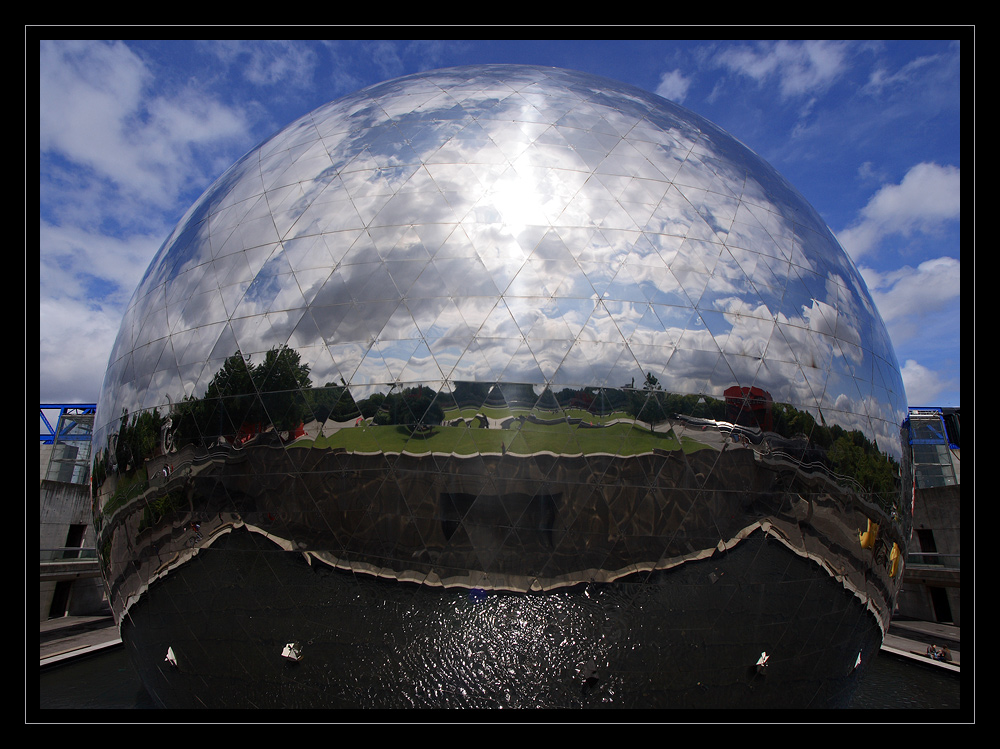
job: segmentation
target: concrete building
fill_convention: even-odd
[[[91,404],[41,404],[40,409],[40,586],[39,609],[40,621],[70,615],[104,614],[109,611],[96,553],[89,484],[91,443],[95,405]]]
[[[961,457],[960,408],[920,408],[910,407],[909,412],[910,449],[913,467],[913,533],[910,543],[903,588],[898,599],[898,615],[931,622],[950,623],[960,627],[960,566],[961,508],[960,489]]]

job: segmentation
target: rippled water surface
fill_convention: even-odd
[[[124,648],[119,647],[76,661],[43,670],[41,674],[39,706],[43,709],[80,709],[139,710],[156,708],[128,661]],[[955,674],[883,654],[874,663],[854,698],[853,709],[915,710],[960,708],[960,677]],[[535,645],[541,654],[545,648],[544,643]],[[487,642],[473,647],[489,648]],[[491,668],[504,668],[500,662]]]
[[[855,694],[852,704],[852,708],[873,709],[960,709],[960,675],[929,665],[924,665],[883,653],[876,660]]]

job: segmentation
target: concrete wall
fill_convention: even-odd
[[[81,546],[93,548],[95,543],[89,486],[51,481],[42,479],[40,483],[40,549],[52,549],[66,546],[70,528],[75,525],[86,527]],[[99,575],[61,581],[45,580],[40,581],[40,621],[49,618],[53,599],[60,585],[64,588],[70,586],[65,613],[72,615],[84,615],[107,614],[109,610],[102,580]]]
[[[95,538],[92,529],[91,505],[89,487],[85,485],[40,480],[40,548],[64,547],[70,525],[85,525],[89,528],[83,545],[93,547]]]
[[[938,553],[959,554],[961,538],[960,495],[960,485],[921,489],[917,491],[914,510],[914,529],[932,529]],[[954,564],[958,564],[957,557]]]
[[[913,533],[909,547],[910,563],[905,573],[905,582],[897,603],[899,614],[926,621],[939,621],[940,598],[945,597],[954,624],[960,627],[960,556],[944,557],[939,565],[920,565],[917,553],[928,550],[922,546],[919,531],[931,531],[937,554],[961,554],[961,512],[960,485],[918,489],[914,507]],[[935,596],[939,602],[935,606]]]
[[[47,472],[49,462],[53,449],[53,445],[41,443],[40,448],[40,480],[44,480]]]

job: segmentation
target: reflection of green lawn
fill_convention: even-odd
[[[349,427],[312,441],[304,440],[297,442],[297,446],[312,446],[329,449],[341,448],[354,452],[389,452],[474,454],[478,452],[497,453],[504,449],[519,454],[548,451],[559,454],[571,454],[604,452],[621,455],[631,455],[649,452],[655,448],[670,451],[681,449],[688,453],[703,448],[702,444],[685,438],[679,441],[673,432],[657,433],[624,422],[601,428],[582,428],[564,423],[541,425],[526,423],[520,428],[501,430],[461,426],[457,427],[439,426],[422,435],[409,435],[398,426],[369,426]]]
[[[578,419],[595,424],[601,424],[622,418],[630,418],[626,412],[616,412],[601,416],[593,414],[583,409],[577,409],[569,408],[557,410],[534,408],[533,409],[496,407],[483,406],[479,408],[444,409],[444,423],[448,422],[458,418],[472,419],[478,414],[482,414],[491,419],[503,420],[512,417],[533,415],[538,419],[544,421],[555,421],[567,418]]]
[[[139,471],[120,473],[118,479],[114,493],[101,508],[102,515],[109,516],[147,489],[149,483],[144,470]]]

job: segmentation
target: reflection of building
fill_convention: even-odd
[[[772,399],[769,393],[753,386],[749,387],[732,386],[724,391],[727,409],[727,421],[744,426],[756,427],[766,431],[772,431],[773,427],[772,406]]]
[[[95,404],[41,404],[40,411],[40,615],[41,620],[72,614],[106,613],[108,608],[100,578],[95,549],[89,478],[90,474],[91,441]]]
[[[898,602],[898,612],[903,615],[927,621],[949,622],[960,626],[960,547],[961,511],[960,488],[961,447],[960,408],[909,408],[908,435],[913,467],[913,533],[903,586]]]
[[[203,195],[157,253],[134,296],[112,354],[98,410],[93,466],[100,558],[122,637],[151,695],[167,705],[432,707],[843,705],[879,647],[891,614],[909,531],[908,458],[899,439],[906,406],[896,360],[862,279],[817,213],[769,165],[709,122],[650,93],[593,76],[550,68],[486,66],[423,73],[369,88],[315,110],[240,160]],[[742,412],[727,420],[727,389],[734,387]]]

